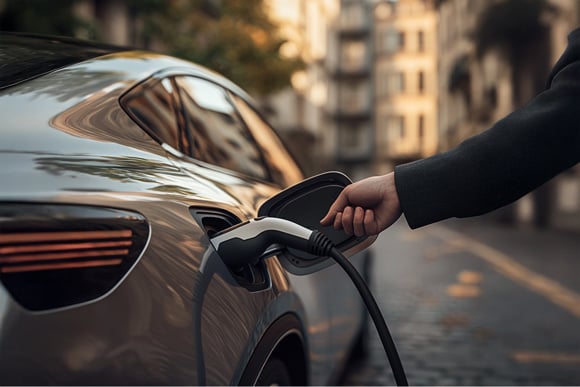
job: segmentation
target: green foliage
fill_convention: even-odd
[[[44,0],[5,0],[0,13],[0,30],[38,33],[55,35],[74,36],[75,30],[86,25],[82,20],[75,17],[72,11],[73,0],[46,1]]]
[[[303,67],[301,59],[287,59],[280,57],[279,48],[284,42],[278,34],[278,27],[268,18],[263,0],[124,0],[135,22],[132,26],[136,42],[146,48],[157,42],[169,54],[194,61],[221,73],[252,93],[264,95],[289,85],[290,74]],[[0,0],[0,30],[19,31],[69,36],[77,36],[100,40],[97,21],[81,20],[73,14],[74,0]]]
[[[160,2],[153,0],[149,0],[152,11],[141,12],[144,22],[144,33],[155,37],[162,42],[170,54],[191,60],[214,69],[250,91],[259,94],[266,94],[288,85],[291,74],[303,66],[299,59],[292,60],[281,58],[278,50],[285,41],[277,35],[277,28],[268,17],[265,11],[263,0],[201,0]],[[164,8],[159,3],[167,4]]]

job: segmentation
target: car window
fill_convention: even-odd
[[[197,159],[264,180],[270,180],[269,172],[265,165],[259,149],[253,138],[240,119],[225,90],[217,85],[199,78],[187,76],[175,77],[180,92],[185,118],[185,124],[192,140],[188,154]]]
[[[170,79],[164,79],[162,80],[155,80],[138,86],[123,98],[121,102],[131,117],[136,121],[154,137],[158,141],[169,145],[178,150],[183,151],[185,139],[184,134],[180,132],[176,111],[176,99],[175,89]]]
[[[269,124],[244,100],[238,96],[234,96],[233,99],[238,110],[242,118],[258,143],[271,172],[272,177],[277,184],[285,187],[297,183],[303,179],[303,175],[292,156],[288,152],[280,139]]]

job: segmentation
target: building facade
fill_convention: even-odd
[[[327,106],[327,113],[331,120],[333,130],[336,134],[336,142],[335,161],[337,166],[345,171],[355,179],[367,175],[369,171],[369,166],[375,156],[374,147],[375,130],[373,123],[374,96],[373,63],[374,54],[372,40],[372,30],[371,5],[368,1],[342,0],[340,4],[341,8],[339,17],[331,28],[331,36],[329,48],[328,68],[332,77],[332,81],[329,91],[329,102]]]
[[[432,155],[438,150],[438,114],[437,103],[438,83],[437,60],[437,14],[434,2],[426,0],[399,0],[398,2],[386,1],[378,2],[373,8],[374,42],[373,48],[375,53],[373,66],[374,100],[375,151],[376,155],[373,165],[375,173],[383,173],[392,169],[396,165]]]
[[[287,40],[281,51],[283,55],[298,56],[306,63],[305,69],[294,74],[292,78],[292,86],[267,98],[264,102],[270,112],[270,120],[289,146],[308,176],[333,168],[336,151],[336,135],[332,119],[328,113],[333,79],[329,67],[332,33],[332,27],[340,15],[340,0],[267,0],[266,3],[271,16],[280,26],[282,34]]]

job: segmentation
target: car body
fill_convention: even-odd
[[[0,384],[151,384],[164,385],[285,383],[321,385],[334,382],[363,326],[363,308],[358,294],[336,264],[304,277],[287,272],[275,256],[236,271],[214,258],[209,238],[216,232],[256,216],[262,202],[305,177],[246,93],[219,75],[189,62],[155,53],[108,46],[65,38],[1,33],[0,38],[0,312]],[[356,255],[351,260],[361,270],[366,263],[365,255]]]

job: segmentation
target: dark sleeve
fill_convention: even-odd
[[[580,29],[570,33],[568,47],[551,72],[547,89],[522,108],[508,115],[486,131],[465,141],[450,151],[400,166],[395,168],[395,180],[403,212],[411,229],[452,217],[466,217],[484,214],[514,201],[580,161]]]

